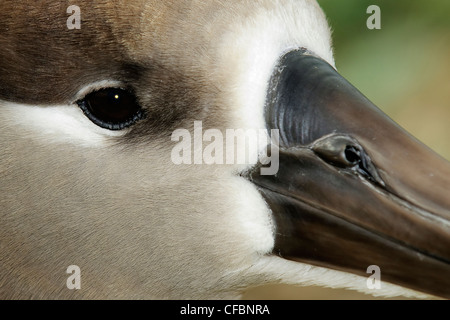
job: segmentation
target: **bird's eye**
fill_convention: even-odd
[[[88,94],[82,99],[77,102],[77,103],[87,117],[98,126],[111,130],[120,130],[130,126],[144,117],[144,112],[137,101],[136,96],[129,90],[118,88],[104,88]]]

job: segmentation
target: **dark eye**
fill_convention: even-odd
[[[85,96],[85,98],[77,102],[84,113],[90,120],[100,127],[112,130],[120,130],[130,126],[144,117],[144,113],[135,96],[131,91],[119,88],[106,88],[91,93]]]

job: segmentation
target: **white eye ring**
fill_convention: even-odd
[[[76,102],[81,100],[86,96],[91,93],[102,89],[109,88],[122,88],[126,86],[123,82],[114,80],[102,80],[100,81],[95,82],[88,84],[90,85],[85,86],[77,92],[73,100],[73,103],[77,103]]]

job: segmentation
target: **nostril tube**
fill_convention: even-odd
[[[356,165],[361,161],[360,154],[361,153],[357,143],[354,139],[348,136],[342,135],[328,135],[314,142],[311,147],[314,152],[323,160],[333,165],[338,167],[345,168],[352,167]]]
[[[364,150],[357,140],[347,135],[339,134],[331,134],[314,141],[310,147],[315,154],[324,161],[336,167],[345,169],[365,179],[381,186],[385,186],[385,184],[378,173],[368,154]]]
[[[353,146],[347,145],[344,152],[345,157],[348,162],[356,165],[357,164],[361,161],[360,153],[358,149]]]

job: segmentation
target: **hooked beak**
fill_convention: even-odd
[[[261,175],[259,170],[252,170],[249,177],[258,187],[273,212],[276,229],[274,253],[284,258],[353,273],[368,277],[367,268],[372,265],[379,266],[382,280],[440,297],[450,298],[450,164],[403,130],[342,77],[327,62],[304,51],[292,51],[284,56],[272,78],[265,112],[268,129],[278,129],[280,137],[279,170],[276,175]]]

